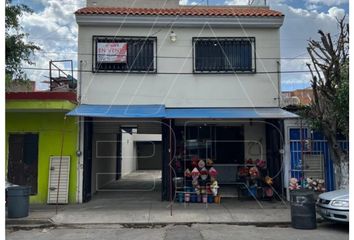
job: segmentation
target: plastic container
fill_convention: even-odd
[[[313,191],[301,189],[302,190],[297,190],[291,191],[290,195],[291,205],[291,215],[292,227],[298,229],[317,229],[316,214],[316,209],[314,195]]]
[[[190,193],[185,193],[185,202],[190,202]]]
[[[208,201],[207,199],[208,203],[214,203],[214,196],[212,195],[208,195]]]
[[[182,193],[178,193],[177,196],[177,202],[181,202],[180,203],[184,202],[184,194]]]
[[[246,192],[246,196],[252,197],[256,197],[257,195],[257,187],[253,186],[245,190]]]
[[[196,203],[198,200],[197,194],[193,193],[194,194],[191,194],[190,200],[192,203]]]
[[[31,187],[25,186],[11,186],[6,189],[7,199],[7,203],[6,201],[7,206],[8,218],[20,218],[27,217],[29,213],[29,198],[31,190]]]

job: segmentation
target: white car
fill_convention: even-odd
[[[324,218],[330,220],[342,222],[349,222],[349,190],[347,189],[342,189],[340,190],[339,190],[323,193],[318,196],[317,205],[317,210],[320,215]]]

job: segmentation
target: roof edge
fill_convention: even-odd
[[[76,93],[72,92],[9,92],[7,93],[6,94],[6,100],[67,100],[72,102],[76,102],[77,98]]]
[[[81,8],[75,11],[74,15],[127,15],[160,16],[175,16],[179,15],[183,16],[237,16],[237,14],[229,11],[232,10],[241,10],[243,11],[247,9],[253,10],[266,10],[266,12],[261,13],[256,11],[252,14],[240,13],[240,17],[254,16],[255,17],[283,17],[285,16],[282,12],[275,10],[269,8],[269,6],[235,6],[229,5],[227,6],[181,6],[177,8],[144,8],[134,7],[130,8],[126,7],[106,7],[92,6]],[[226,12],[220,12],[223,8]],[[212,12],[216,10],[219,12]]]
[[[281,28],[285,17],[243,17],[221,16],[181,16],[176,19],[176,16],[160,16],[158,17],[150,15],[80,15],[76,15],[76,21],[79,26],[114,26],[118,24],[127,27],[151,27],[152,23],[155,27],[165,27],[174,22],[173,27],[185,27],[183,28],[200,27],[205,26],[206,23],[213,27],[234,27],[239,28],[243,27],[254,28]]]

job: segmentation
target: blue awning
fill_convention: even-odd
[[[216,119],[220,118],[227,119],[283,119],[298,118],[299,116],[290,112],[284,110],[280,108],[166,108],[166,118],[177,119],[194,119],[198,118],[199,119],[212,118]]]
[[[157,118],[180,119],[283,119],[298,118],[299,116],[290,112],[288,112],[280,108],[167,108],[163,105],[88,105],[84,104],[78,106],[66,115],[71,116],[103,117],[112,118]]]
[[[77,116],[96,117],[119,118],[161,118],[165,117],[165,105],[88,105],[84,104],[78,106],[73,110],[66,115],[71,116]]]

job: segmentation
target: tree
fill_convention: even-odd
[[[7,79],[12,79],[14,78],[23,79],[23,73],[21,69],[21,64],[24,62],[32,65],[33,63],[30,58],[35,50],[40,50],[40,48],[31,42],[26,42],[25,39],[28,35],[27,33],[23,33],[19,22],[19,18],[25,13],[23,12],[32,13],[32,10],[27,6],[23,4],[13,5],[11,0],[6,0],[5,11],[5,33],[6,55],[6,66],[5,70]]]
[[[311,58],[312,64],[307,64],[312,76],[311,83],[314,95],[313,102],[305,112],[305,116],[316,129],[322,131],[328,143],[335,169],[336,188],[345,188],[349,183],[349,157],[348,152],[343,150],[340,145],[338,139],[339,134],[344,135],[348,140],[349,134],[349,26],[345,21],[345,17],[338,21],[339,34],[333,41],[331,34],[319,30],[320,41],[310,40],[308,44],[307,50]]]

